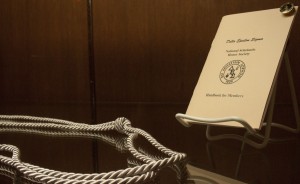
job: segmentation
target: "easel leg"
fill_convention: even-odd
[[[284,56],[285,63],[287,72],[288,78],[290,89],[292,99],[292,103],[294,111],[294,113],[296,121],[296,129],[291,129],[292,132],[296,133],[300,132],[300,121],[299,110],[297,98],[296,92],[293,79],[292,72],[291,68],[290,63],[289,57],[287,51]]]

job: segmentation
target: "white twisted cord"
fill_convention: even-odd
[[[3,175],[7,177],[12,179],[14,184],[20,184],[18,183],[25,184],[41,184],[41,183],[36,181],[32,181],[31,179],[25,177],[21,177],[17,170],[9,166],[7,166],[3,164],[3,166],[1,163],[0,168],[0,175]]]
[[[14,115],[10,116],[6,115],[0,115],[0,131],[13,131],[20,132],[37,133],[49,135],[89,136],[94,137],[99,137],[98,133],[113,130],[115,130],[128,136],[122,149],[126,148],[133,156],[145,164],[133,167],[105,173],[101,173],[83,174],[62,172],[43,168],[26,163],[21,162],[19,156],[19,150],[17,147],[10,145],[0,144],[0,151],[7,151],[13,153],[11,158],[0,155],[0,162],[15,168],[25,176],[39,182],[50,184],[94,184],[98,183],[109,184],[138,183],[147,181],[153,179],[156,175],[158,171],[167,166],[170,166],[185,159],[186,155],[182,153],[175,152],[165,147],[159,143],[151,136],[143,130],[131,127],[130,121],[125,118],[119,118],[114,121],[96,125],[91,125],[56,119],[39,117]],[[134,146],[133,141],[138,134],[144,137],[156,148],[170,157],[167,158],[156,160],[136,150]],[[117,143],[114,140],[106,139],[107,142]]]

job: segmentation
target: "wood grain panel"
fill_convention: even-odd
[[[37,106],[39,104],[50,104],[53,106],[60,104],[65,104],[61,106],[76,104],[89,104],[89,87],[87,37],[87,24],[86,1],[68,0],[60,1],[62,0],[26,0],[22,1],[14,0],[5,0],[1,2],[0,10],[1,14],[0,19],[0,23],[1,27],[0,32],[0,79],[1,89],[0,94],[2,103],[4,102],[8,104],[16,103],[14,113],[26,113],[26,109],[18,109],[18,103]],[[46,115],[56,114],[55,108],[47,108],[54,110]],[[87,118],[89,114],[89,108],[84,107],[86,114]]]
[[[89,87],[89,79],[87,33],[87,12],[86,1],[79,0],[4,0],[0,4],[0,96],[0,114],[20,114],[56,118],[88,123],[90,122]],[[54,139],[51,137],[44,137],[24,134],[18,135],[10,133],[11,138],[5,140],[5,135],[1,134],[1,143],[13,144],[19,147],[22,151],[23,161],[30,162],[43,167],[64,171],[81,172],[90,173],[94,171],[93,165],[96,157],[92,157],[93,153],[93,142],[90,140],[72,140],[65,142],[61,139]],[[80,170],[75,171],[73,167],[80,164]],[[33,150],[35,150],[34,153],[26,154]],[[68,158],[63,158],[67,155]]]
[[[200,5],[199,3],[193,4],[185,3],[185,1],[95,1],[94,19],[95,27],[95,48],[97,89],[98,101],[129,102],[144,102],[179,101],[183,98],[188,99],[187,90],[192,90],[191,83],[194,84],[196,79],[190,81],[185,79],[192,73],[198,73],[197,67],[201,66],[200,62],[195,62],[194,59],[201,60],[201,50],[206,53],[208,48],[202,46],[201,42],[210,37],[203,37],[195,31],[201,28],[203,22],[198,21],[203,13],[196,10]],[[203,60],[206,55],[202,55]]]

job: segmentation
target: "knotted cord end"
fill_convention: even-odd
[[[115,120],[115,124],[114,126],[115,130],[116,130],[121,133],[126,134],[128,134],[130,131],[131,123],[127,118],[121,117],[122,118],[118,118]]]

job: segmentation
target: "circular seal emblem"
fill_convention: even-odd
[[[240,79],[243,75],[245,71],[246,67],[244,62],[240,60],[233,60],[229,62],[221,69],[221,71],[219,77],[222,83],[226,84],[230,84],[234,83]]]

